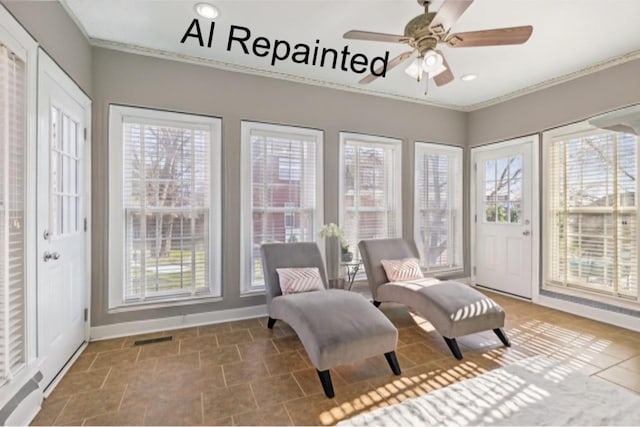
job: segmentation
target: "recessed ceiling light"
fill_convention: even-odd
[[[211,19],[216,18],[219,14],[218,9],[214,6],[208,3],[197,3],[194,8],[197,14],[204,18]]]
[[[468,74],[464,74],[466,75],[461,76],[461,80],[466,81],[471,81],[476,79],[478,75],[471,73]]]

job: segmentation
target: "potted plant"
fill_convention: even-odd
[[[344,242],[341,245],[341,261],[344,262],[351,262],[353,259],[353,254],[350,250],[350,246]]]

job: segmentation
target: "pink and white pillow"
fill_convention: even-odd
[[[403,258],[405,259],[387,260],[381,260],[383,268],[390,282],[414,280],[425,278],[420,267],[418,259],[414,258]]]
[[[318,268],[280,268],[276,269],[279,279],[280,287],[283,295],[305,292],[324,290],[323,282]]]

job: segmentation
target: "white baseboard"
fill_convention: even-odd
[[[621,313],[614,312],[569,301],[541,295],[536,291],[529,302],[573,314],[593,320],[602,322],[638,332],[640,332],[640,318],[635,317]],[[511,297],[515,299],[520,299],[526,301],[530,300],[522,298],[509,294],[482,287],[478,288]],[[471,283],[476,282],[472,279]]]
[[[91,327],[90,337],[90,341],[94,341],[160,331],[198,326],[259,317],[267,316],[267,309],[266,305],[254,306],[225,310],[191,314],[138,321],[128,322]]]
[[[22,369],[18,371],[17,375],[7,382],[0,386],[0,426],[25,425],[29,425],[40,410],[43,397],[42,385],[40,384],[41,376],[38,365],[38,359],[33,359]]]
[[[542,295],[538,295],[534,302],[540,305],[551,308],[563,311],[583,317],[598,321],[607,323],[627,329],[640,332],[640,318],[635,317],[628,315],[614,312],[573,302],[550,297]]]
[[[13,411],[6,420],[4,425],[9,426],[29,426],[40,410],[43,399],[42,389],[38,388],[27,395]]]

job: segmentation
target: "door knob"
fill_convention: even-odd
[[[528,230],[525,231],[524,230],[522,234],[525,236],[529,236],[530,235],[530,231]]]
[[[54,260],[58,260],[60,258],[60,254],[56,252],[51,253],[47,251],[45,251],[43,257],[45,262],[47,262],[52,259]]]

